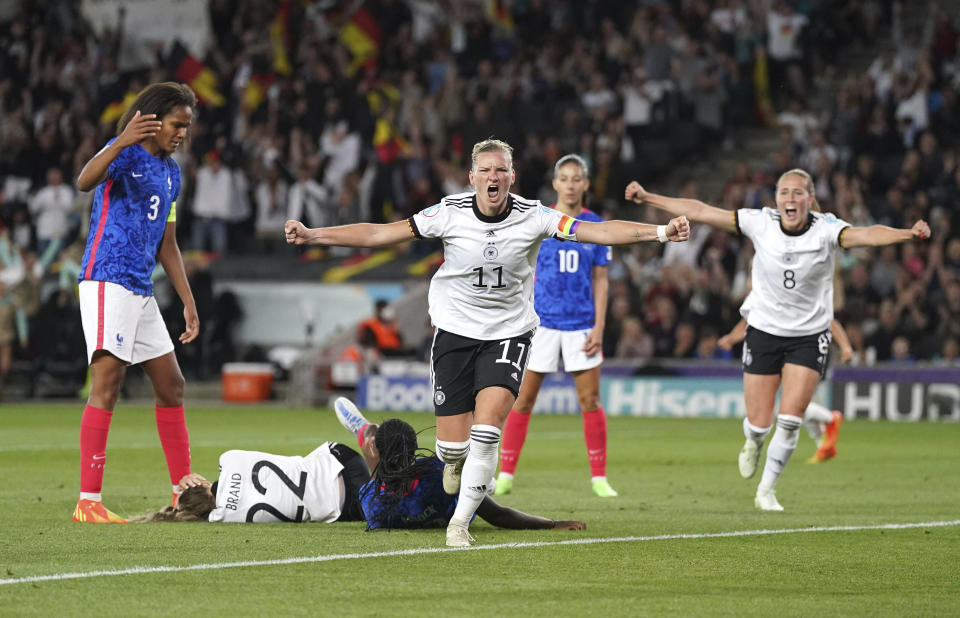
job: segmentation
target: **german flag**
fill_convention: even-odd
[[[218,85],[216,76],[213,71],[195,58],[189,52],[178,40],[172,48],[168,61],[171,66],[175,67],[174,72],[177,79],[188,84],[197,95],[200,102],[221,108],[225,103],[225,98],[217,89]]]
[[[339,30],[339,36],[341,41],[351,53],[352,59],[349,71],[352,76],[360,67],[376,66],[381,40],[381,32],[379,24],[372,14],[365,7],[360,6]]]
[[[274,81],[275,77],[273,73],[254,73],[250,78],[244,91],[242,103],[244,110],[251,112],[257,109],[265,99],[268,91]]]
[[[279,75],[288,76],[292,73],[292,67],[289,58],[289,38],[288,27],[290,8],[290,0],[282,0],[275,17],[269,28],[269,33],[273,54],[273,71]]]
[[[100,119],[101,124],[106,124],[111,125],[117,122],[123,114],[136,99],[138,93],[133,91],[127,91],[122,101],[116,101],[111,103],[105,107],[101,114]]]
[[[515,26],[508,1],[504,0],[486,0],[486,12],[489,20],[495,25],[501,28],[508,33],[513,33]]]

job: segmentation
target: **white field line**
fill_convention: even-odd
[[[768,529],[705,533],[669,534],[650,536],[634,536],[580,539],[546,542],[509,543],[492,545],[481,545],[463,548],[430,547],[381,552],[337,554],[264,560],[200,564],[181,566],[146,566],[112,570],[51,574],[5,579],[0,579],[0,585],[8,585],[127,575],[213,570],[240,567],[253,567],[323,562],[444,553],[451,552],[560,546],[653,541],[739,537],[805,533],[877,530],[892,530],[955,526],[960,525],[960,520],[928,522],[816,527],[785,529]]]

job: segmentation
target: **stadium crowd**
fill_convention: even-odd
[[[190,147],[175,155],[185,174],[177,213],[181,246],[217,258],[244,253],[287,255],[280,229],[289,217],[313,226],[403,219],[447,194],[466,190],[470,146],[492,135],[516,146],[517,193],[553,203],[550,179],[553,163],[566,153],[580,153],[591,167],[590,207],[604,215],[656,221],[658,215],[623,204],[622,189],[632,179],[653,185],[668,172],[718,152],[735,153],[745,126],[778,127],[782,139],[764,167],[739,166],[718,196],[700,196],[695,178],[682,191],[730,209],[772,204],[772,187],[781,172],[799,165],[814,175],[820,207],[854,224],[931,221],[932,243],[847,252],[836,294],[837,315],[849,331],[859,362],[933,360],[956,365],[960,335],[960,226],[952,217],[960,196],[960,54],[956,18],[947,8],[863,0],[836,2],[764,0],[646,0],[633,3],[526,0],[209,1],[210,42],[205,54],[192,54],[176,40],[150,46],[151,62],[123,71],[124,41],[136,36],[120,25],[97,35],[76,1],[13,3],[20,8],[0,20],[0,381],[15,356],[33,361],[37,370],[84,359],[74,292],[91,194],[78,194],[71,184],[82,166],[110,137],[126,103],[146,84],[167,79],[190,83],[202,100]],[[697,225],[690,243],[664,247],[649,245],[615,251],[604,353],[610,358],[721,358],[715,339],[736,322],[749,279],[750,244]],[[882,50],[866,72],[836,64],[853,48]],[[203,274],[201,261],[187,270]]]

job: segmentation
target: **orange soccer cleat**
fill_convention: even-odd
[[[84,499],[79,499],[73,515],[73,521],[80,523],[108,523],[125,524],[129,522],[115,514],[103,506],[102,502]]]
[[[813,456],[807,460],[810,463],[822,463],[836,456],[836,443],[838,438],[840,425],[843,423],[843,415],[838,411],[832,411],[832,420],[825,428],[823,438],[819,447]]]

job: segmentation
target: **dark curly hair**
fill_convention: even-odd
[[[385,421],[380,425],[375,436],[374,443],[379,454],[379,461],[372,474],[372,482],[365,486],[365,492],[380,492],[379,502],[383,506],[373,522],[368,522],[368,530],[372,529],[372,524],[378,524],[386,529],[386,522],[391,520],[403,496],[411,491],[416,480],[434,466],[432,460],[434,453],[428,449],[423,449],[418,446],[417,433],[410,424],[400,419],[394,418]]]

